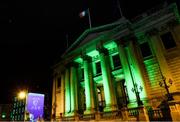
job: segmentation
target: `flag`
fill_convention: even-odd
[[[88,10],[89,9],[85,10],[81,12],[80,12],[79,16],[81,17],[79,18],[82,18],[88,15]]]
[[[80,15],[79,13],[80,18],[84,18],[82,17],[88,16],[89,26],[90,29],[91,27],[91,20],[89,8],[85,10],[81,12],[80,11]]]

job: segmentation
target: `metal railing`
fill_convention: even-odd
[[[62,121],[75,121],[75,116],[68,116],[66,117],[62,117]]]
[[[147,113],[148,111],[149,120],[152,121],[159,121],[166,120],[170,120],[169,116],[167,111],[169,110],[164,110],[162,111],[161,109],[157,109],[155,110],[148,110]],[[130,117],[134,117],[138,119],[140,112],[140,108],[138,107],[136,108],[132,108],[128,109],[128,116]]]
[[[95,120],[96,119],[96,115],[100,114],[100,119],[102,120],[106,120],[115,119],[122,118],[122,116],[121,111],[112,111],[110,112],[98,112],[100,113],[96,112],[98,113],[88,114],[80,115],[79,118],[79,120],[83,120],[86,121],[91,120]]]
[[[93,113],[91,114],[89,114],[79,115],[79,120],[83,120],[87,121],[90,120],[94,120],[95,118],[95,114]]]
[[[150,120],[153,121],[157,121],[160,120],[158,121],[163,120],[163,118],[162,111],[160,110],[148,110],[148,115]]]
[[[132,108],[128,109],[129,116],[132,116],[137,117],[139,114],[139,108],[138,107],[136,108]]]
[[[118,110],[116,111],[102,112],[100,112],[101,119],[107,119],[105,120],[113,119],[117,119],[122,118],[122,114],[120,110]]]

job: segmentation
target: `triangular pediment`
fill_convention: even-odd
[[[76,48],[78,48],[88,43],[93,40],[94,40],[103,35],[109,32],[108,30],[105,31],[93,33],[88,34],[79,44],[79,46],[78,44]]]
[[[125,18],[121,18],[121,19],[113,23],[97,27],[96,27],[89,29],[85,30],[79,37],[66,51],[63,55],[65,55],[70,52],[72,51],[80,48],[84,45],[102,36],[102,37],[106,35],[108,35],[108,33],[112,33],[113,30],[114,32],[116,31],[118,32],[119,30],[116,29],[118,26],[120,26],[124,25],[130,22],[126,19]],[[116,30],[114,30],[115,28]]]

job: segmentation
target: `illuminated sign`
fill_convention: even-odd
[[[43,117],[44,105],[44,94],[30,93],[28,93],[27,100],[27,112],[29,112],[29,116],[30,120],[35,120],[39,118],[42,118]]]

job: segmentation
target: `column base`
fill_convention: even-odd
[[[117,105],[108,105],[110,106],[106,106],[104,109],[104,113],[105,112],[115,111],[118,110]]]
[[[90,109],[88,109],[84,111],[84,114],[92,114],[96,111],[92,108]]]
[[[73,111],[72,111],[68,113],[65,114],[68,116],[76,116],[78,114],[77,111],[77,110]]]
[[[64,113],[65,118],[66,117],[71,116],[71,113],[69,112],[65,112],[67,113]]]
[[[122,111],[122,115],[123,121],[127,121],[128,119],[128,108],[126,107],[124,107],[120,110]]]
[[[96,112],[95,116],[95,120],[99,121],[101,118],[101,113],[100,112]]]
[[[128,104],[127,105],[128,108],[133,108],[138,107],[137,101],[134,99],[135,100],[130,100]]]
[[[140,106],[142,107],[139,107],[139,112],[138,121],[149,121],[148,113],[145,107],[144,106]]]
[[[69,112],[71,113],[66,113],[65,112],[64,117],[60,118],[60,121],[79,121],[79,115],[78,114],[74,112]]]

